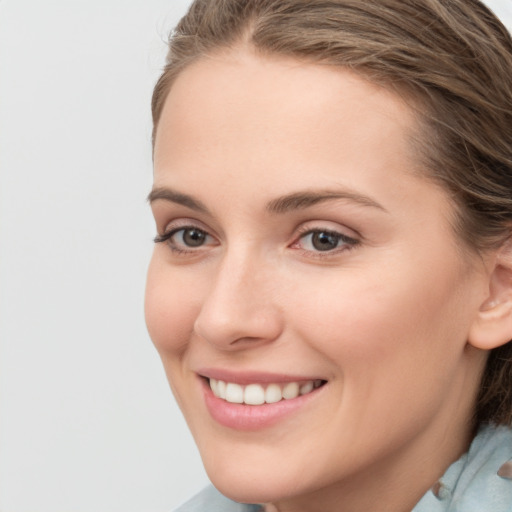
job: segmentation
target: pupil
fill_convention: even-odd
[[[312,239],[312,244],[314,248],[320,251],[326,251],[331,250],[336,248],[338,244],[338,239],[337,235],[332,234],[324,232],[320,232],[318,233],[314,233]]]
[[[200,246],[204,243],[205,237],[205,233],[197,229],[190,229],[185,231],[183,237],[184,243],[188,246],[195,247]]]

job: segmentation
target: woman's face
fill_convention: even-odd
[[[208,473],[220,490],[236,500],[251,502],[280,501],[364,484],[385,486],[410,481],[417,465],[420,475],[439,473],[439,459],[458,456],[467,444],[467,422],[484,358],[467,344],[469,328],[486,293],[486,277],[463,253],[451,227],[453,208],[442,189],[420,177],[409,139],[416,123],[410,111],[398,97],[344,70],[276,58],[262,58],[242,50],[198,61],[179,75],[166,101],[156,138],[154,188],[150,198],[159,236],[148,273],[146,311],[149,332],[163,362],[171,386],[198,445]]]

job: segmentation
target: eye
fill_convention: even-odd
[[[335,231],[323,229],[316,229],[312,230],[309,230],[300,236],[299,240],[293,245],[306,251],[319,252],[336,252],[340,250],[346,250],[351,248],[359,243],[359,241],[346,235]]]
[[[190,252],[198,248],[208,245],[216,245],[215,239],[204,230],[194,226],[184,226],[173,229],[171,229],[162,235],[157,235],[154,240],[155,243],[167,242],[172,251],[179,252]]]
[[[176,240],[182,243],[188,247],[199,247],[203,245],[206,241],[208,235],[203,231],[196,228],[186,228],[178,231],[173,235]]]

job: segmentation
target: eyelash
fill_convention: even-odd
[[[196,252],[195,248],[184,249],[172,243],[171,238],[181,231],[185,232],[188,230],[194,230],[204,234],[206,237],[211,237],[208,232],[194,225],[185,225],[183,226],[175,227],[166,232],[161,235],[157,235],[154,239],[154,243],[163,243],[167,242],[168,246],[173,253],[180,254],[186,254]]]
[[[298,248],[300,250],[305,254],[318,258],[327,258],[331,256],[337,255],[341,252],[350,251],[360,244],[360,240],[348,236],[338,231],[327,228],[317,228],[305,227],[299,229],[299,232],[295,242],[291,243],[291,247],[298,245],[299,241],[304,239],[307,235],[322,234],[336,238],[338,243],[341,243],[342,245],[333,249],[324,251],[318,250],[310,250]]]
[[[298,245],[300,241],[309,235],[321,234],[335,238],[338,243],[342,243],[342,247],[336,247],[333,249],[323,251],[321,250],[309,250],[298,247],[296,248],[310,257],[321,258],[326,258],[345,251],[351,250],[360,244],[360,240],[353,238],[334,230],[330,229],[314,228],[305,227],[300,229],[295,241],[289,246],[293,248]],[[167,243],[171,251],[176,254],[188,254],[197,252],[197,249],[191,247],[187,249],[182,248],[172,243],[171,238],[181,231],[194,230],[201,233],[206,237],[211,237],[207,231],[194,225],[186,225],[174,228],[161,235],[157,235],[154,239],[155,243]]]

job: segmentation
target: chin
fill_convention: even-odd
[[[245,473],[244,468],[238,468],[239,473],[235,478],[229,477],[219,476],[216,470],[208,474],[214,486],[224,495],[232,500],[240,503],[257,504],[276,502],[290,497],[297,494],[297,489],[278,479],[263,476],[260,478],[254,477],[250,472]]]
[[[260,447],[258,456],[251,457],[252,449],[245,457],[235,452],[228,455],[223,451],[202,455],[206,471],[212,483],[222,494],[236,502],[253,504],[274,503],[285,500],[295,499],[313,492],[320,487],[329,484],[329,475],[318,473],[313,466],[304,465],[303,461],[308,459],[301,458],[302,464],[288,456],[268,457],[268,450],[265,458],[265,448]]]
[[[262,464],[249,459],[223,460],[219,462],[219,455],[215,454],[209,461],[205,456],[204,461],[206,471],[213,485],[225,496],[237,502],[258,504],[278,501],[301,493],[297,487],[297,482],[300,477],[301,486],[304,486],[304,470],[298,471],[295,476],[291,470],[294,466],[288,461],[286,469],[273,461]]]

